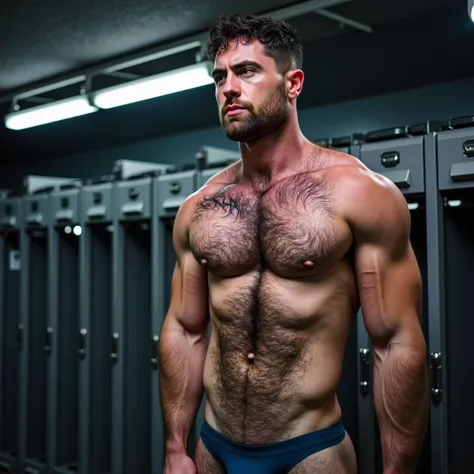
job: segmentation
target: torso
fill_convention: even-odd
[[[327,166],[319,169],[310,168],[258,189],[228,173],[226,182],[219,180],[207,187],[198,195],[190,228],[190,244],[195,258],[207,267],[212,331],[204,374],[204,382],[209,406],[206,415],[219,430],[237,442],[251,444],[269,443],[337,422],[340,416],[335,393],[339,382],[345,344],[357,306],[357,294],[351,261],[352,236],[349,227],[338,214],[336,177]]]

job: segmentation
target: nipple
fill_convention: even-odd
[[[205,259],[201,259],[200,262],[202,265],[206,265],[207,264],[207,260]]]
[[[309,260],[308,260],[303,263],[304,267],[308,268],[312,268],[314,266],[314,262],[313,262]]]
[[[252,362],[254,360],[255,356],[253,353],[249,353],[248,355],[248,359]]]

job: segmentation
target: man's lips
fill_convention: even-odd
[[[238,106],[227,106],[225,110],[226,115],[236,115],[240,113],[245,110],[245,108]]]

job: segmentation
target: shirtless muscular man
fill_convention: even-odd
[[[227,137],[239,143],[242,159],[217,174],[184,202],[175,219],[173,238],[177,261],[172,280],[171,300],[160,338],[160,392],[166,432],[165,474],[332,474],[354,474],[358,469],[353,445],[341,421],[341,408],[336,397],[347,336],[360,306],[374,352],[374,401],[381,434],[384,474],[414,473],[428,424],[428,390],[425,341],[420,327],[421,287],[420,272],[410,242],[410,217],[405,198],[392,183],[367,169],[359,160],[346,154],[316,146],[304,137],[299,127],[296,103],[303,86],[302,47],[294,30],[287,23],[266,18],[237,14],[222,18],[210,32],[209,57],[215,62],[213,74],[221,126]],[[204,418],[194,460],[186,455],[187,441],[205,390],[207,398]]]

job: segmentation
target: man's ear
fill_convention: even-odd
[[[287,95],[289,99],[295,99],[301,94],[303,86],[304,80],[304,72],[300,69],[293,69],[286,74],[286,80]]]

